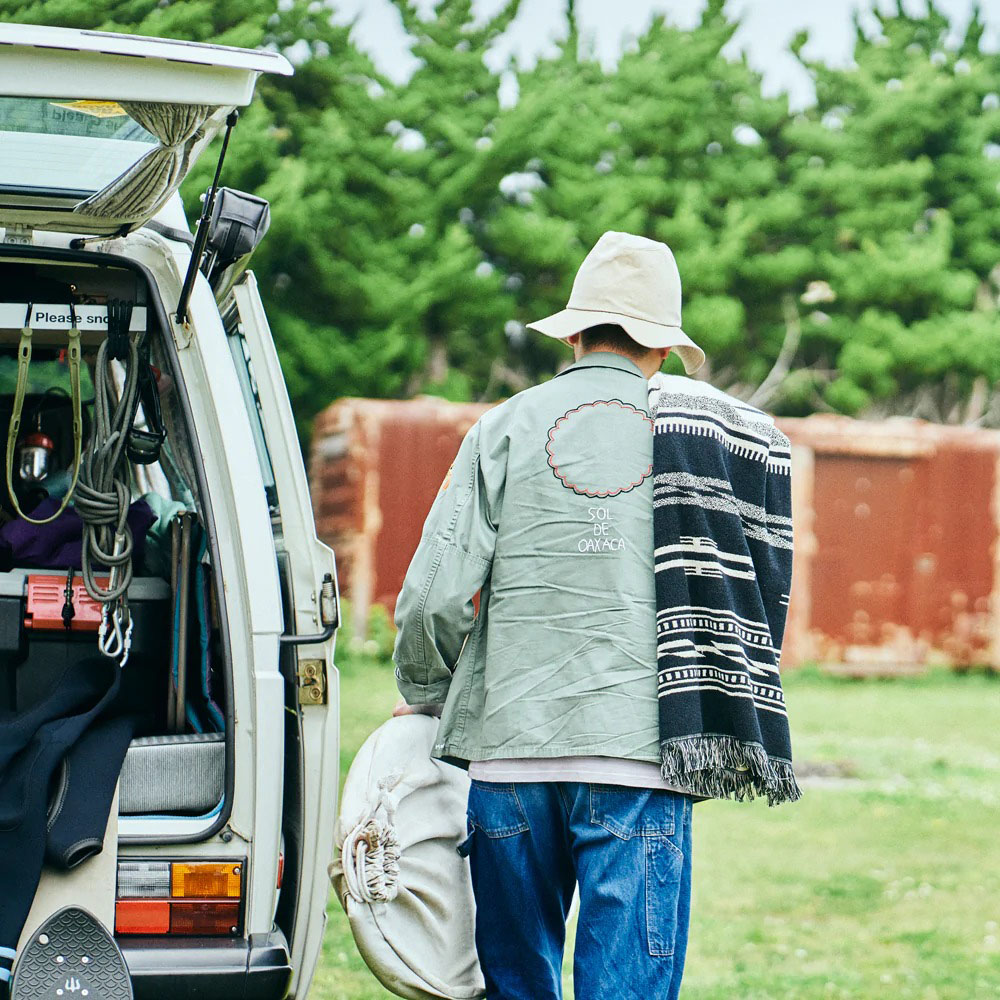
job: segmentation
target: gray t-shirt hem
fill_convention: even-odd
[[[676,788],[662,778],[659,765],[652,762],[601,756],[564,756],[544,758],[514,758],[472,761],[468,769],[470,778],[484,782],[501,783],[565,781],[673,791],[686,794],[683,789]]]

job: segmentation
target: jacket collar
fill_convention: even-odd
[[[594,351],[586,353],[580,360],[557,374],[562,375],[579,369],[595,367],[616,369],[645,379],[638,366],[631,360],[617,353],[606,351]]]

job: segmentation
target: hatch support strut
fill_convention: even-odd
[[[220,179],[221,171],[227,150],[231,133],[239,117],[239,112],[235,108],[226,118],[226,128],[212,185],[204,196],[201,215],[198,224],[189,264],[181,292],[175,316],[178,323],[184,325],[187,320],[189,301],[196,275],[202,261],[209,233],[209,227]]]

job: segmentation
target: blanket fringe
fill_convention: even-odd
[[[790,761],[769,756],[761,744],[741,741],[727,735],[698,735],[664,741],[661,745],[661,773],[664,779],[694,795],[720,799],[751,800],[758,796],[766,796],[769,806],[798,800],[801,796]]]

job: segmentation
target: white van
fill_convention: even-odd
[[[264,201],[223,187],[209,192],[200,226],[188,225],[176,187],[213,138],[233,127],[260,74],[293,72],[279,53],[51,27],[0,24],[0,440],[13,422],[11,491],[0,489],[0,718],[12,719],[53,689],[59,667],[105,653],[120,662],[122,694],[135,720],[102,853],[68,873],[44,869],[25,934],[55,906],[75,903],[112,925],[137,997],[269,1000],[306,996],[322,946],[338,782],[338,688],[332,653],[339,612],[333,552],[316,538],[307,480],[281,370],[248,257],[266,229],[269,209]],[[125,578],[126,566],[84,574],[41,526],[37,530],[16,513],[52,514],[77,470],[75,443],[103,432],[96,394],[128,399],[130,377],[139,388],[128,434],[125,494],[134,546],[126,600],[100,597]],[[80,515],[83,553],[97,516],[78,484],[65,517]],[[73,385],[73,330],[83,358]],[[96,352],[113,339],[108,362],[99,366]],[[26,337],[31,345],[30,369],[22,364]],[[133,342],[139,362],[128,367]]]

